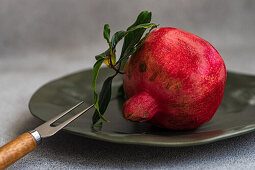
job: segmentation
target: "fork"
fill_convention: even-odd
[[[60,124],[56,126],[52,126],[52,124],[68,113],[70,112],[79,106],[83,103],[85,102],[82,101],[60,114],[41,125],[29,132],[27,132],[21,135],[15,139],[1,147],[0,148],[0,169],[2,169],[6,168],[27,154],[35,149],[37,145],[41,143],[42,138],[50,137],[66,126],[74,120],[90,109],[95,105],[93,104],[91,105],[77,114]]]

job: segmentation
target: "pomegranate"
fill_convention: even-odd
[[[124,89],[128,99],[123,106],[124,117],[129,120],[140,122],[148,122],[156,126],[176,130],[184,130],[193,129],[208,121],[212,118],[219,106],[222,100],[226,79],[226,68],[223,60],[220,55],[212,45],[203,39],[193,34],[174,28],[166,27],[164,28],[159,28],[151,32],[143,45],[129,60],[124,69],[125,73],[123,77]]]

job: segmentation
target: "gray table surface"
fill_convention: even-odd
[[[0,0],[0,145],[4,144],[15,137],[43,123],[32,116],[28,109],[28,103],[31,96],[40,86],[51,80],[72,72],[91,67],[94,62],[94,56],[106,48],[106,44],[102,37],[102,28],[105,23],[109,23],[114,31],[126,28],[141,10],[147,9],[153,11],[153,21],[164,26],[177,27],[199,35],[213,44],[223,57],[229,70],[238,71],[255,74],[255,59],[254,55],[255,49],[255,0],[228,0],[224,1],[218,0],[213,1],[205,0],[174,0],[170,1],[160,0],[140,0],[124,1],[110,0],[106,1],[102,0],[87,1],[79,0],[70,1],[66,0]],[[61,132],[50,138],[45,139],[41,145],[34,151],[8,169],[255,169],[255,133],[252,133],[206,145],[181,148],[152,147],[109,143],[80,137],[66,133]]]

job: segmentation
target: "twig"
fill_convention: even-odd
[[[120,69],[121,64],[118,69],[113,65],[112,60],[110,55],[110,67],[114,69],[118,75],[118,73],[123,74],[125,73],[123,72],[121,72]]]

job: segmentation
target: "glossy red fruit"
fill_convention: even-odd
[[[222,100],[226,79],[226,68],[223,60],[220,55],[212,45],[196,35],[174,28],[167,27],[165,28],[158,28],[149,35],[144,44],[129,60],[125,68],[126,73],[123,78],[124,84],[124,89],[126,94],[129,98],[125,103],[123,107],[124,117],[132,121],[145,122],[149,122],[156,126],[171,129],[180,130],[193,129],[210,120],[218,108]]]

